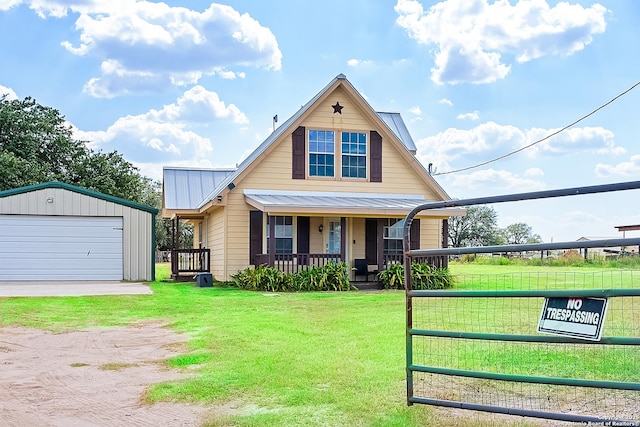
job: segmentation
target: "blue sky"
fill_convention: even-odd
[[[0,0],[0,92],[19,98],[29,96],[60,111],[76,131],[76,136],[99,150],[120,152],[147,176],[160,180],[162,166],[221,167],[236,165],[270,134],[274,114],[283,122],[338,74],[343,72],[376,111],[400,111],[417,145],[419,160],[436,168],[435,178],[452,198],[467,198],[640,180],[640,147],[639,138],[640,86],[565,132],[504,159],[475,168],[451,173],[515,151],[575,121],[640,81],[640,2],[632,0],[573,1],[405,0],[331,0],[304,2],[297,0],[207,2],[188,0],[161,3],[129,0]],[[495,206],[501,227],[524,221],[545,241],[569,241],[584,237],[622,237],[614,226],[640,224],[640,205],[637,191]]]

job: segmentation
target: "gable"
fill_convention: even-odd
[[[424,169],[406,147],[371,108],[342,86],[338,86],[315,104],[290,132],[284,134],[261,156],[260,160],[251,168],[251,172],[241,180],[234,183],[241,189],[268,189],[290,191],[300,190],[311,191],[327,191],[417,194],[424,195],[429,200],[444,200],[441,192],[429,185],[430,178]],[[362,135],[366,140],[366,164],[364,177],[343,176],[342,133]],[[333,174],[329,176],[313,175],[311,169],[312,147],[312,134],[317,131],[333,133]],[[338,102],[342,108],[340,113],[333,111]],[[414,161],[415,165],[407,164]],[[301,166],[300,155],[303,161]]]
[[[426,171],[414,156],[415,146],[399,113],[376,113],[341,73],[280,126],[230,174],[202,199],[195,209],[201,212],[225,199],[228,192],[237,188],[267,188],[287,190],[302,188],[307,190],[338,191],[353,191],[368,192],[395,192],[423,194],[430,200],[449,200],[450,198]],[[309,153],[317,145],[310,144],[311,135],[308,130],[333,131],[334,152]],[[342,140],[345,132],[357,140],[366,140],[365,160],[357,156],[362,155],[356,143],[355,152],[343,153]],[[333,156],[333,175],[310,167],[313,162],[315,166],[324,166],[324,161],[310,155],[320,153],[320,157]],[[343,167],[347,163],[349,167],[346,173]],[[409,189],[401,189],[409,184]]]

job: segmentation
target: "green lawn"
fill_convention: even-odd
[[[221,405],[230,402],[253,409],[244,414],[210,419],[208,425],[267,426],[271,425],[388,426],[461,425],[441,418],[435,420],[432,407],[423,405],[405,406],[405,301],[403,291],[281,294],[276,296],[221,287],[198,288],[192,283],[172,283],[159,281],[151,284],[154,295],[44,298],[0,298],[0,326],[17,325],[61,331],[84,327],[125,325],[142,320],[162,320],[178,331],[189,335],[188,353],[167,361],[168,366],[194,373],[192,379],[153,385],[146,396],[149,401],[166,400]],[[167,276],[167,266],[159,265],[158,280]],[[464,266],[452,268],[459,275]]]

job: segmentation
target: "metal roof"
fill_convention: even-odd
[[[62,189],[73,192],[122,205],[136,209],[148,212],[154,215],[158,214],[158,209],[153,207],[117,197],[65,183],[56,181],[52,181],[8,190],[0,191],[0,198],[17,195],[44,189]]]
[[[404,145],[411,153],[415,155],[417,150],[414,142],[400,114],[396,112],[377,112],[377,114],[400,140]]]
[[[311,212],[318,210],[324,214],[359,213],[387,215],[391,214],[404,215],[417,206],[426,203],[424,196],[412,194],[389,194],[338,192],[288,191],[246,189],[244,193],[247,202],[253,206],[267,213],[288,212]],[[429,216],[457,216],[465,214],[459,209],[439,209],[428,212]]]
[[[197,209],[208,194],[220,185],[226,178],[234,173],[237,169],[187,169],[183,168],[163,167],[164,203],[165,209],[171,210],[176,209]]]

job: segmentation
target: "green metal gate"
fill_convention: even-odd
[[[411,222],[417,213],[426,210],[640,189],[640,181],[624,183],[424,204],[415,208],[406,218],[404,226],[404,251],[406,299],[406,361],[408,406],[417,403],[567,421],[607,423],[611,425],[640,425],[640,271],[608,269],[578,273],[555,268],[545,271],[524,269],[503,274],[457,277],[455,288],[448,290],[412,290],[411,262],[420,262],[431,256],[513,252],[640,245],[640,239],[622,239],[525,245],[409,250]]]

